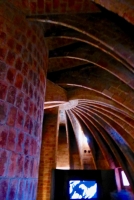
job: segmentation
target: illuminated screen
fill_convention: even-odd
[[[70,180],[69,183],[69,193],[70,199],[90,199],[95,198],[93,199],[97,198],[97,185],[96,181],[92,181],[80,180]]]

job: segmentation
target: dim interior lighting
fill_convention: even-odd
[[[121,172],[123,183],[124,186],[129,186],[130,185],[126,176],[124,172],[125,171],[121,171]]]

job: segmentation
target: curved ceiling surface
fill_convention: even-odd
[[[84,5],[79,1],[68,1],[67,8],[65,7],[65,11],[62,10],[60,1],[53,1],[53,5],[49,5],[50,1],[45,1],[44,9],[49,8],[45,13],[42,11],[40,15],[34,11],[28,15],[29,20],[35,20],[44,25],[44,35],[49,52],[49,58],[47,78],[47,87],[45,109],[51,109],[59,105],[60,112],[64,112],[67,118],[69,126],[71,126],[75,136],[80,155],[84,161],[84,157],[80,151],[81,145],[78,134],[80,127],[88,139],[94,161],[93,168],[104,168],[108,169],[118,167],[122,167],[126,173],[133,188],[134,186],[134,99],[134,42],[133,38],[134,32],[134,15],[133,13],[134,5],[132,1],[101,1],[97,0],[93,1],[82,1]],[[59,3],[59,8],[56,9],[56,2]],[[116,8],[119,6],[121,7],[120,11]]]

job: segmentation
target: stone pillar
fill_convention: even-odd
[[[68,128],[67,123],[66,114],[64,110],[59,110],[59,116],[58,133],[58,138],[57,147],[56,164],[56,168],[59,169],[70,169],[69,154],[69,147],[68,132]]]
[[[39,175],[38,194],[38,200],[50,200],[51,184],[51,171],[56,168],[56,148],[57,132],[58,114],[58,109],[54,107],[55,113],[53,113],[45,114],[44,118],[42,140],[41,154],[40,163]]]
[[[57,152],[57,163],[56,168],[59,169],[68,169],[70,168],[69,159],[69,147],[67,137],[67,132],[65,124],[60,124],[59,129],[58,143]]]
[[[40,156],[40,150],[42,129],[43,109],[45,90],[45,77],[47,58],[47,54],[44,41],[42,26],[33,22],[29,22],[23,14],[8,4],[0,2],[0,200],[11,199],[9,200],[15,199],[36,200],[36,191],[38,180],[38,168]]]

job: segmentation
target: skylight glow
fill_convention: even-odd
[[[129,186],[130,185],[126,176],[124,172],[125,171],[121,171],[121,172],[123,183],[124,186]]]

